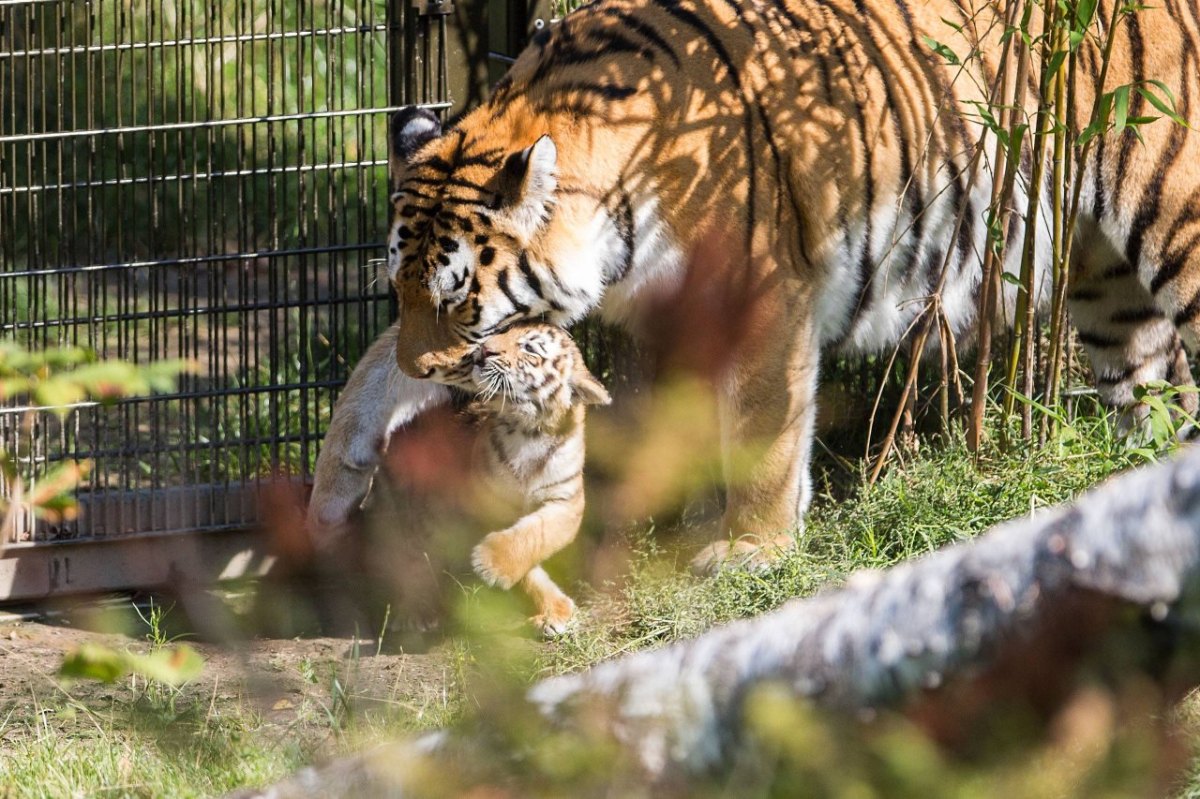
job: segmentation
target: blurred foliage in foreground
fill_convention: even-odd
[[[0,400],[27,400],[31,407],[7,409],[7,413],[23,413],[21,424],[27,428],[35,423],[41,410],[51,410],[61,419],[83,402],[111,403],[124,398],[174,389],[178,374],[194,369],[187,360],[165,360],[143,365],[115,359],[100,360],[94,351],[78,347],[50,348],[40,352],[29,351],[10,340],[0,343]],[[8,540],[16,526],[18,513],[30,511],[37,517],[55,520],[74,517],[78,507],[72,491],[91,469],[91,462],[68,460],[55,465],[35,482],[20,468],[27,460],[22,452],[8,452],[0,447],[0,542]]]

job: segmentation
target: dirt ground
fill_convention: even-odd
[[[206,660],[200,676],[183,689],[183,698],[208,704],[213,712],[255,713],[263,726],[285,732],[301,730],[339,711],[338,702],[394,710],[420,725],[423,716],[443,711],[452,681],[452,657],[442,648],[423,654],[377,652],[375,641],[326,638],[258,639],[234,646],[189,642]],[[0,618],[0,717],[17,723],[37,716],[40,706],[68,699],[89,708],[128,698],[131,678],[109,684],[83,679],[64,684],[56,675],[65,655],[85,642],[122,650],[146,652],[151,644],[142,636],[83,629],[68,621],[34,621]],[[20,725],[0,725],[0,739],[19,732]]]

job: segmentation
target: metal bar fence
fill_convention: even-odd
[[[200,366],[173,394],[121,402],[111,406],[81,405],[64,417],[0,401],[0,448],[16,455],[22,479],[35,483],[57,460],[93,460],[95,466],[79,492],[82,513],[70,523],[51,525],[25,517],[12,546],[249,527],[255,520],[254,485],[273,474],[308,476],[340,384],[392,313],[388,286],[375,275],[387,221],[386,121],[389,110],[412,102],[447,109],[445,17],[399,0],[0,0],[0,334],[32,348],[74,345],[138,362],[186,357]]]

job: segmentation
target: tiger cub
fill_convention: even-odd
[[[583,517],[584,424],[587,405],[608,405],[612,400],[604,387],[588,370],[575,343],[563,329],[547,324],[522,325],[484,340],[473,355],[473,379],[481,390],[466,412],[480,421],[478,461],[489,486],[503,496],[520,497],[525,514],[508,528],[488,534],[472,551],[473,570],[488,584],[508,590],[519,583],[537,609],[532,621],[545,635],[561,634],[574,613],[575,605],[538,564],[573,541]]]

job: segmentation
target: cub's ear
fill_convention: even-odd
[[[529,147],[508,156],[501,171],[498,201],[500,209],[505,210],[521,235],[528,241],[548,217],[557,184],[557,147],[549,135],[543,135]]]
[[[612,401],[609,393],[599,380],[592,375],[580,362],[574,371],[570,382],[574,398],[586,405],[609,405]]]
[[[433,113],[426,109],[410,106],[401,109],[393,114],[390,121],[389,150],[389,171],[394,187],[397,185],[409,158],[427,142],[441,135],[442,131],[441,122]]]

